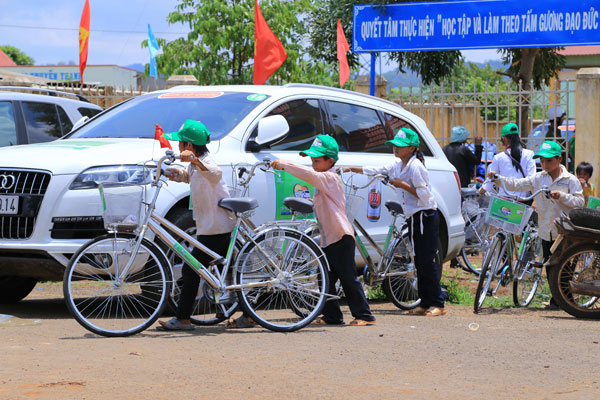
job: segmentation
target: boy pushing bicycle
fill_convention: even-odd
[[[584,203],[583,190],[580,181],[562,165],[561,147],[558,143],[551,141],[545,141],[541,146],[539,152],[535,154],[533,158],[539,158],[543,171],[521,179],[499,176],[498,180],[509,190],[528,191],[536,191],[546,186],[550,191],[549,197],[539,196],[536,200],[536,206],[538,214],[539,234],[542,240],[543,257],[546,261],[550,255],[550,250],[555,238],[559,235],[553,223],[553,219],[559,218],[562,212],[568,213],[573,208],[583,207]],[[551,300],[548,308],[557,309],[555,302]],[[490,171],[488,176],[493,177],[497,171]]]

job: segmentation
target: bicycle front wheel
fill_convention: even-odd
[[[137,240],[134,235],[118,234],[110,234],[96,238],[82,246],[74,255],[66,268],[63,283],[63,292],[67,307],[78,323],[90,331],[103,336],[114,337],[134,335],[151,326],[162,313],[172,286],[172,280],[167,260],[154,244],[147,240],[143,240],[137,253],[132,254]],[[126,265],[133,256],[133,263],[128,271],[124,271]]]
[[[537,234],[533,233],[526,238],[527,242],[523,248],[513,283],[513,300],[516,305],[526,307],[530,305],[534,298],[542,278],[542,270],[531,265],[532,262],[537,262],[541,261],[543,257],[542,253],[541,240]]]
[[[474,305],[474,312],[477,313],[480,311],[486,297],[493,281],[497,277],[497,273],[505,257],[503,257],[506,248],[505,243],[505,239],[497,233],[492,240],[491,245],[485,256],[483,261],[475,296]]]
[[[413,309],[420,304],[420,299],[418,295],[417,280],[417,273],[414,261],[405,243],[402,239],[398,239],[394,245],[388,263],[387,274],[392,275],[385,278],[382,285],[383,290],[387,297],[399,308],[403,310],[408,310]]]
[[[262,326],[273,331],[288,332],[297,330],[309,324],[320,314],[325,303],[328,285],[327,262],[324,253],[313,240],[295,230],[284,228],[272,228],[257,234],[253,242],[249,241],[240,252],[236,264],[236,283],[247,287],[240,290],[238,296],[240,305],[250,317]],[[271,267],[270,260],[276,264],[277,268]]]

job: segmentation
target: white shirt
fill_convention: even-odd
[[[173,180],[190,183],[193,209],[196,221],[196,235],[214,235],[232,232],[236,223],[236,219],[233,213],[218,206],[219,200],[230,197],[226,183],[222,178],[222,170],[213,160],[207,152],[206,154],[198,158],[207,169],[207,171],[203,171],[200,167],[190,163],[188,167],[187,171],[182,169],[177,170],[178,174]]]
[[[383,174],[387,174],[392,179],[400,179],[405,181],[416,189],[418,197],[413,196],[410,192],[396,188],[396,193],[400,202],[403,206],[404,214],[409,217],[421,210],[437,209],[437,204],[432,193],[427,170],[420,160],[413,155],[404,168],[400,159],[390,165],[382,166],[373,166],[363,167],[363,172],[368,175]]]
[[[522,179],[500,177],[504,182],[508,190],[524,190],[535,191],[540,189],[545,186],[552,191],[559,191],[561,196],[556,200],[552,200],[541,194],[535,197],[537,211],[538,215],[539,235],[543,240],[550,241],[554,240],[558,235],[557,229],[552,220],[561,217],[561,210],[568,214],[571,209],[584,206],[583,190],[579,181],[576,177],[568,172],[565,167],[561,165],[561,174],[554,182],[551,177],[547,172],[543,171]]]
[[[498,174],[504,177],[518,178],[524,178],[532,175],[536,173],[536,165],[533,158],[534,152],[527,149],[522,149],[520,164],[523,170],[524,175],[513,166],[510,154],[510,149],[507,150],[495,155],[492,162],[488,168],[488,171],[494,171]],[[497,189],[498,196],[512,196],[527,197],[529,192],[523,192],[509,191],[508,193],[501,187]],[[485,190],[492,193],[497,193],[493,183],[489,182],[484,187]]]

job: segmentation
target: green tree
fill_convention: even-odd
[[[34,65],[34,59],[28,56],[23,52],[17,48],[13,46],[7,45],[1,45],[0,50],[1,50],[18,65]]]
[[[309,29],[312,46],[310,54],[312,58],[330,63],[335,60],[336,49],[335,34],[336,26],[334,22],[341,18],[347,37],[351,37],[352,29],[352,6],[356,4],[379,4],[384,14],[386,4],[411,2],[415,0],[401,0],[396,1],[386,0],[371,1],[357,0],[317,0],[313,12]],[[557,76],[557,71],[564,67],[564,58],[556,52],[562,48],[516,48],[498,50],[504,61],[509,67],[507,71],[496,72],[508,76],[525,91],[531,90],[531,81],[534,88],[539,89],[551,78]],[[389,53],[390,59],[397,62],[399,70],[403,72],[407,69],[417,72],[425,84],[439,84],[454,73],[455,67],[460,64],[462,57],[460,50],[448,50],[450,51],[410,52]],[[525,137],[528,133],[529,121],[529,101],[528,96],[524,96],[522,104],[517,113],[517,119],[522,133]],[[356,65],[358,61],[356,55],[350,54],[349,59]],[[444,0],[416,0],[417,1],[446,1]]]
[[[159,73],[169,76],[175,74],[192,74],[203,84],[251,84],[253,79],[254,33],[254,0],[180,0],[173,11],[168,15],[167,20],[170,24],[185,24],[192,31],[185,37],[169,42],[159,38],[157,40],[162,51],[157,57],[157,66]],[[312,7],[311,0],[262,0],[260,4],[261,10],[271,29],[283,44],[288,56],[285,62],[268,81],[272,83],[299,82],[329,84],[331,80],[332,68],[324,62],[305,59],[304,38],[306,29],[304,20]],[[144,41],[141,46],[146,47],[148,42]],[[150,71],[147,64],[146,74]]]

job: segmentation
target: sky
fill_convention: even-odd
[[[178,0],[90,0],[90,15],[91,13],[88,65],[111,64],[123,66],[149,63],[148,48],[141,48],[141,42],[147,38],[147,25],[150,24],[156,37],[170,41],[185,35],[190,29],[182,24],[170,25],[166,22],[167,15],[174,10]],[[79,61],[78,44],[78,28],[85,0],[0,0],[0,45],[11,45],[18,48],[34,59],[36,65],[52,65],[74,61],[77,65]],[[468,61],[480,62],[499,58],[494,50],[471,50],[463,52]],[[393,69],[393,66],[383,66],[384,71]]]

